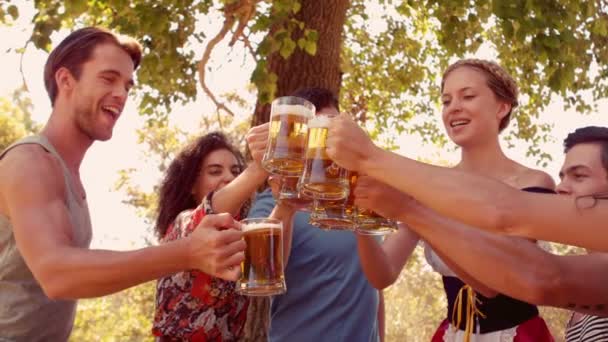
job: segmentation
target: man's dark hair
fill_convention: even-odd
[[[337,97],[329,90],[324,88],[316,87],[309,87],[307,88],[302,88],[293,93],[292,96],[300,97],[309,101],[314,104],[317,111],[324,108],[329,107],[335,107],[339,112],[339,105]]]
[[[135,70],[139,66],[142,55],[142,49],[140,44],[132,38],[116,34],[106,29],[97,27],[86,27],[73,32],[60,43],[50,54],[46,62],[44,70],[44,84],[53,106],[59,89],[54,76],[59,68],[64,67],[68,69],[76,79],[79,79],[82,69],[82,65],[92,57],[93,50],[99,45],[108,43],[113,44],[123,49],[131,58],[134,64]]]
[[[589,126],[587,127],[580,128],[569,134],[564,141],[564,146],[566,154],[572,147],[578,144],[588,143],[597,144],[601,147],[601,156],[602,164],[608,173],[608,127]]]

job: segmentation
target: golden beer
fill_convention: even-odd
[[[300,211],[309,211],[312,203],[312,199],[304,195],[299,191],[298,187],[299,177],[282,177],[281,179],[280,188],[278,196],[279,200],[286,202],[295,207],[299,208]]]
[[[356,222],[357,227],[356,229],[357,233],[365,235],[384,235],[392,233],[398,229],[396,222],[392,220],[385,218],[370,210],[365,210],[357,207]]]
[[[274,174],[296,176],[300,175],[303,169],[304,162],[308,128],[307,123],[310,117],[314,115],[315,109],[313,104],[303,99],[295,97],[281,97],[272,102],[268,146],[263,158],[262,163],[263,167],[269,172]]]
[[[330,117],[325,115],[318,115],[308,121],[308,138],[303,176],[300,181],[300,191],[305,195],[315,199],[334,200],[339,200],[344,199],[349,195],[348,184],[348,171],[340,167],[331,160],[327,154],[326,145]]]
[[[239,293],[250,296],[269,296],[284,293],[286,289],[284,277],[283,252],[283,239],[282,224],[280,220],[260,218],[262,219],[246,219],[242,221],[243,225],[243,233],[246,244],[245,255],[245,259],[241,265],[241,276],[237,283],[236,289]]]
[[[396,222],[392,220],[383,217],[371,210],[355,207],[355,214],[356,232],[363,235],[385,235],[393,232],[398,229]],[[352,187],[356,186],[356,182],[358,177],[358,173],[352,172],[351,175],[351,181]]]
[[[355,223],[356,213],[354,205],[354,195],[352,191],[356,180],[356,174],[348,172],[349,174],[349,196],[344,200],[314,200],[309,221],[310,224],[325,230],[354,230],[356,225]]]

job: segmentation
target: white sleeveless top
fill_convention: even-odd
[[[52,300],[47,297],[27,266],[17,246],[11,224],[7,217],[0,215],[0,342],[11,341],[67,341],[73,325],[76,308],[76,301],[70,300]],[[73,228],[72,237],[76,246],[88,249],[91,239],[92,233],[88,207],[78,201],[72,177],[64,162],[55,149],[44,136],[32,136],[23,139],[10,146],[0,154],[0,160],[10,150],[16,146],[24,144],[38,144],[59,161],[62,167],[67,191],[66,203]]]

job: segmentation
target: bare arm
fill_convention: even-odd
[[[91,250],[75,246],[71,237],[72,226],[65,203],[65,187],[60,167],[54,159],[44,152],[29,149],[28,153],[11,153],[5,157],[0,174],[2,180],[0,188],[7,215],[13,226],[17,246],[28,266],[48,297],[55,299],[79,298],[101,296],[178,271],[195,268],[226,279],[236,279],[238,272],[229,268],[240,263],[244,247],[240,231],[233,229],[218,231],[214,227],[230,227],[235,225],[231,217],[219,215],[205,219],[191,237],[156,247],[151,247],[129,252],[118,252],[103,250]]]
[[[252,163],[239,175],[231,182],[213,194],[212,203],[213,211],[217,213],[227,212],[234,216],[238,215],[243,204],[248,199],[249,199],[259,186],[264,183],[269,174],[257,163]]]
[[[471,276],[494,290],[533,304],[560,307],[585,313],[604,316],[608,315],[608,290],[605,285],[608,280],[605,269],[608,265],[608,255],[601,253],[581,256],[559,256],[548,253],[531,241],[521,239],[515,240],[478,230],[439,215],[428,208],[422,208],[408,213],[407,219],[417,233],[437,250],[469,272]]]
[[[405,227],[401,227],[398,231],[388,236],[382,244],[379,244],[373,237],[357,234],[357,244],[362,268],[370,283],[376,288],[381,290],[393,284],[397,279],[401,271],[412,253],[418,242],[418,236],[414,233]]]
[[[385,217],[396,219],[404,222],[409,217],[409,213],[415,208],[418,203],[414,201],[411,197],[384,183],[382,183],[368,176],[361,176],[354,191],[356,197],[355,201],[357,205],[373,210]],[[409,237],[403,239],[392,246],[387,238],[388,245],[383,247],[385,253],[391,253],[395,256],[390,256],[386,262],[389,263],[389,267],[379,268],[374,266],[374,260],[383,256],[381,255],[371,256],[371,251],[363,251],[371,261],[366,260],[361,262],[370,263],[366,267],[368,272],[373,275],[374,281],[381,279],[385,280],[381,284],[390,281],[389,285],[394,282],[405,262],[411,254],[419,239],[413,231],[402,225],[402,229],[408,232]],[[457,262],[453,262],[450,257],[443,254],[441,250],[436,250],[436,252],[448,265],[455,272],[467,283],[487,297],[494,297],[497,293],[473,278]],[[399,253],[407,253],[403,262],[399,259],[403,257]],[[397,265],[391,265],[391,262],[397,262]],[[367,246],[369,250],[374,246]],[[502,238],[509,239],[507,236]]]
[[[242,173],[231,182],[214,194],[212,204],[214,212],[227,212],[235,216],[239,214],[242,204],[254,194],[258,187],[264,183],[269,174],[261,165],[261,161],[267,144],[268,136],[268,123],[251,128],[248,132],[246,138],[253,161]]]
[[[608,201],[600,199],[595,206],[585,209],[577,208],[575,200],[564,196],[522,192],[498,181],[470,174],[457,170],[434,166],[422,163],[379,149],[354,122],[345,115],[333,120],[328,139],[328,155],[340,165],[348,169],[363,172],[402,191],[411,195],[425,205],[442,214],[481,229],[534,239],[553,241],[580,246],[600,251],[608,251],[608,232],[605,228],[605,222],[608,222]]]

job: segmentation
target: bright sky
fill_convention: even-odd
[[[93,225],[93,248],[128,249],[142,246],[144,239],[148,234],[142,218],[137,216],[134,209],[121,203],[125,195],[113,190],[118,170],[128,168],[138,168],[138,182],[147,190],[158,181],[158,172],[154,166],[147,165],[144,160],[142,147],[137,144],[135,130],[142,126],[143,120],[136,111],[136,104],[130,100],[115,128],[113,138],[108,142],[94,144],[86,156],[81,169],[81,176],[87,190]],[[253,65],[251,58],[245,55],[240,47],[229,49],[225,46],[220,46],[213,55],[212,71],[208,74],[207,83],[219,94],[235,90],[248,100],[251,113],[255,104],[253,96],[245,91]],[[544,145],[543,149],[554,157],[546,169],[556,180],[560,164],[563,160],[561,142],[566,135],[575,128],[588,125],[608,125],[608,106],[605,101],[600,104],[598,113],[586,116],[564,111],[558,102],[551,106],[541,115],[542,122],[554,123],[553,135],[555,142]],[[1,74],[0,83],[0,96],[7,96],[22,83],[19,71],[19,55],[8,50],[22,47],[31,32],[31,10],[21,12],[21,17],[13,27],[0,27],[0,39],[3,43],[0,55]],[[43,83],[43,69],[47,54],[30,47],[25,54],[23,69],[34,105],[34,120],[43,124],[52,110]],[[207,101],[199,87],[199,100],[187,106],[174,108],[172,115],[175,124],[187,130],[197,129],[202,113],[213,113],[213,106]],[[417,138],[401,136],[399,140],[401,148],[399,152],[412,157],[423,157],[434,160],[456,161],[460,155],[452,149],[443,152],[432,146],[423,146]],[[520,143],[516,147],[507,151],[508,155],[530,166],[534,166],[534,160],[525,158],[526,146]],[[219,20],[206,19],[200,26],[212,36],[219,30]],[[53,36],[54,45],[66,36],[66,32]],[[19,5],[20,10],[32,4]],[[248,113],[242,113],[243,119],[247,119]],[[202,48],[196,48],[200,57]],[[440,120],[439,111],[435,119]]]

